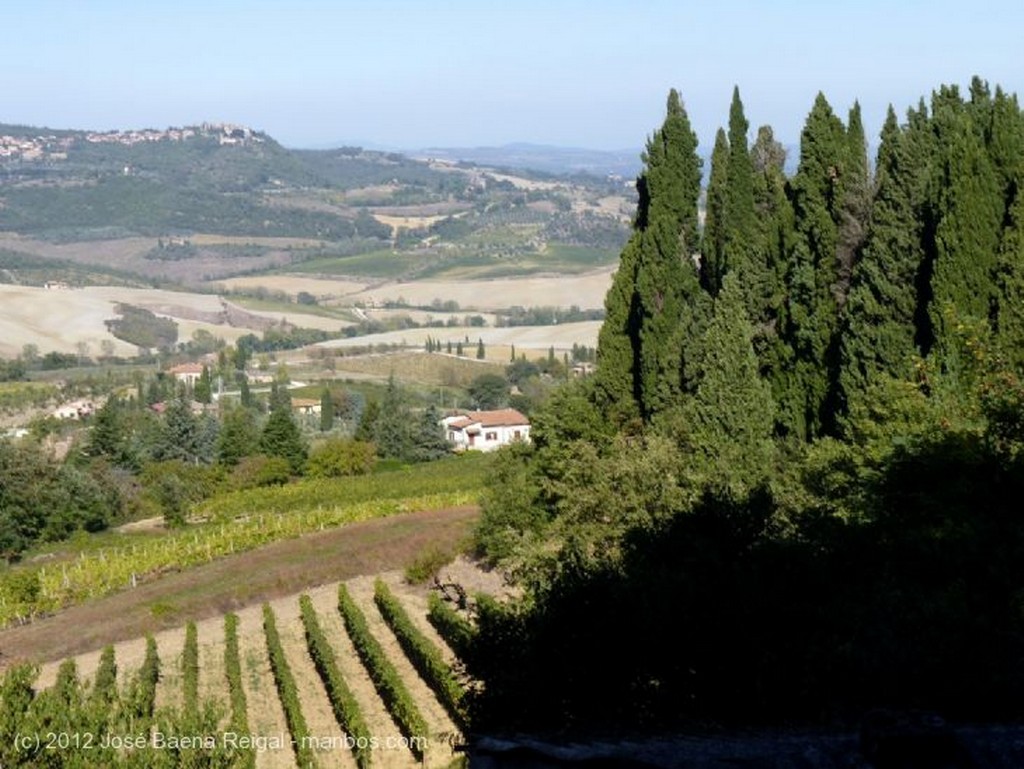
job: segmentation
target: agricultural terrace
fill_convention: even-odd
[[[143,766],[200,762],[236,767],[448,767],[456,757],[452,747],[462,741],[465,696],[471,685],[450,645],[451,628],[466,619],[439,621],[437,615],[454,612],[451,607],[429,609],[425,591],[405,584],[396,571],[329,584],[238,610],[36,667],[11,667],[0,685],[5,717],[0,725],[0,758],[5,766],[34,766],[51,754],[47,745],[14,738],[60,730],[61,723],[77,733],[79,742],[61,747],[69,758],[89,750],[88,759],[110,766],[130,758]],[[184,735],[202,738],[185,745]]]

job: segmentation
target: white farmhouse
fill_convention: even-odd
[[[529,441],[530,424],[527,418],[515,409],[507,409],[484,411],[464,411],[447,416],[442,420],[448,440],[453,444],[456,451],[473,450],[490,451],[516,441]]]

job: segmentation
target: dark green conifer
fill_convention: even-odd
[[[796,234],[788,278],[788,299],[785,339],[792,351],[792,364],[785,390],[781,395],[783,413],[792,422],[786,426],[798,436],[807,439],[823,434],[829,427],[829,403],[837,370],[836,332],[838,303],[835,292],[839,277],[836,256],[844,186],[843,175],[849,153],[846,128],[833,112],[823,94],[819,93],[802,131],[800,164],[791,184]]]
[[[725,268],[728,215],[727,198],[728,192],[729,146],[725,129],[718,128],[712,153],[706,197],[706,204],[700,267],[702,285],[707,292],[714,295],[719,291]]]
[[[729,149],[727,175],[727,218],[725,248],[725,271],[736,271],[740,278],[740,286],[748,316],[754,317],[758,311],[757,297],[763,292],[762,285],[765,279],[763,264],[758,258],[757,227],[755,219],[753,169],[748,143],[749,124],[745,116],[738,89],[734,87],[730,109],[728,139]]]
[[[1004,230],[999,258],[998,293],[998,311],[996,327],[996,339],[1001,353],[1008,365],[1024,377],[1024,190],[1019,190],[1011,207],[1008,224]]]
[[[863,254],[854,267],[848,301],[844,308],[840,382],[844,412],[882,375],[900,379],[910,377],[913,358],[916,352],[915,339],[916,277],[923,261],[920,227],[914,205],[913,192],[917,173],[906,138],[890,105],[882,133],[876,164],[876,185],[871,222]]]
[[[958,318],[989,322],[996,302],[995,272],[1004,205],[1002,193],[994,170],[971,118],[971,114],[955,96],[955,89],[942,89],[933,101],[933,122],[938,140],[939,155],[935,164],[938,172],[934,180],[935,249],[930,282],[931,295],[928,311],[932,342],[941,350],[952,330],[945,327],[951,304]]]
[[[320,428],[321,432],[325,432],[329,431],[333,428],[335,415],[335,405],[329,388],[324,387],[321,394],[320,403]]]
[[[260,451],[269,456],[277,456],[287,460],[293,473],[302,474],[307,457],[307,450],[291,412],[290,401],[280,397],[280,392],[287,394],[287,389],[281,386],[278,390],[278,398],[272,398],[273,405],[260,437],[259,446]]]
[[[725,278],[701,347],[701,356],[695,368],[696,390],[686,409],[689,432],[688,441],[701,459],[700,463],[712,482],[726,486],[739,493],[747,492],[773,473],[774,449],[772,438],[774,422],[774,407],[769,384],[761,378],[757,359],[752,346],[753,328],[747,317],[738,275],[730,273]]]
[[[645,156],[646,169],[638,181],[639,202],[636,227],[639,231],[638,258],[636,278],[636,308],[638,387],[641,414],[647,419],[673,405],[680,394],[685,352],[693,323],[693,303],[700,289],[694,258],[699,248],[697,213],[702,161],[697,154],[697,139],[677,92],[673,90],[669,95],[666,120],[649,142]]]

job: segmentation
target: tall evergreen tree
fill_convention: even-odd
[[[638,181],[639,198],[637,224],[640,235],[636,280],[636,303],[638,388],[641,413],[647,419],[674,404],[680,392],[686,342],[693,322],[693,304],[699,289],[698,275],[693,259],[699,248],[697,213],[702,161],[697,154],[697,139],[677,92],[673,89],[668,98],[667,115],[662,127],[649,142],[645,156],[646,169]]]
[[[599,365],[595,379],[595,398],[605,413],[619,423],[641,415],[646,419],[672,403],[681,386],[682,352],[690,300],[700,290],[697,270],[692,259],[699,246],[696,205],[700,190],[701,160],[696,154],[697,140],[676,90],[670,91],[665,121],[648,143],[643,159],[646,166],[637,181],[639,199],[632,235],[621,254],[619,267],[605,301],[606,317],[599,334],[597,358]]]
[[[378,455],[383,458],[404,459],[408,457],[412,441],[411,416],[405,395],[392,374],[388,380],[384,396],[381,402],[379,415],[376,419],[374,441],[377,447]]]
[[[771,475],[775,452],[772,437],[774,422],[774,407],[769,384],[761,378],[757,359],[752,346],[753,328],[747,317],[738,275],[730,272],[725,278],[701,347],[702,354],[696,366],[696,391],[686,410],[690,431],[688,440],[712,482],[724,485],[739,493],[747,492]]]
[[[726,264],[726,242],[728,223],[728,199],[729,145],[725,129],[718,128],[711,157],[711,165],[707,190],[701,257],[701,283],[705,290],[714,296],[719,291]]]
[[[223,465],[234,466],[244,457],[257,453],[260,441],[260,432],[255,420],[255,416],[251,410],[242,406],[238,406],[225,413],[217,444],[217,458]]]
[[[200,403],[209,404],[212,400],[212,377],[208,366],[204,365],[200,376],[196,382],[194,389],[194,399]]]
[[[335,415],[335,406],[333,398],[329,388],[324,387],[320,400],[320,428],[321,432],[325,432],[329,431],[333,428]]]
[[[979,134],[971,119],[971,114],[956,97],[956,89],[942,89],[933,101],[933,121],[940,151],[936,164],[933,199],[936,208],[935,251],[931,274],[931,297],[928,315],[933,342],[941,349],[947,342],[946,318],[951,305],[959,318],[989,322],[996,301],[995,270],[1004,206],[1002,191]]]
[[[755,209],[753,167],[748,145],[749,124],[746,118],[738,87],[734,87],[729,117],[729,150],[727,176],[727,220],[725,250],[726,271],[736,271],[740,277],[740,284],[748,316],[753,317],[759,308],[757,299],[763,292],[765,277],[763,263],[758,259],[757,226],[755,218]]]
[[[637,350],[638,343],[636,325],[636,280],[639,235],[635,232],[621,253],[619,265],[605,299],[605,317],[598,334],[597,360],[599,364],[594,377],[595,398],[602,411],[616,422],[625,422],[639,415],[639,399],[637,389]]]
[[[847,151],[841,180],[842,188],[837,238],[837,278],[835,294],[840,307],[845,303],[849,289],[852,273],[867,234],[872,201],[872,188],[867,159],[867,144],[862,121],[859,102],[855,102],[849,113],[847,128]]]
[[[283,458],[287,460],[293,473],[302,474],[307,457],[307,450],[298,427],[291,413],[290,402],[280,397],[272,398],[274,404],[260,436],[259,447],[264,454]],[[286,393],[286,388],[278,388]]]
[[[848,410],[857,398],[863,396],[880,375],[907,378],[915,351],[916,278],[924,258],[921,242],[921,229],[914,203],[915,168],[908,143],[891,105],[882,131],[876,164],[876,186],[870,227],[862,258],[854,265],[848,301],[844,308],[840,383],[844,410]]]
[[[782,397],[782,408],[789,422],[787,428],[804,439],[823,434],[829,427],[829,403],[837,370],[836,332],[838,303],[835,291],[838,284],[837,255],[838,232],[843,196],[843,175],[849,153],[847,131],[823,95],[819,93],[802,131],[800,164],[791,184],[796,235],[788,279],[789,295],[785,338],[792,351],[793,363]]]
[[[1024,190],[1019,190],[1011,207],[1008,224],[1004,230],[999,259],[997,334],[996,338],[1001,353],[1009,364],[1019,375],[1024,376]]]

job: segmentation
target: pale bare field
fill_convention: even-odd
[[[324,280],[313,277],[294,275],[270,275],[231,278],[218,281],[216,285],[228,290],[251,290],[262,287],[271,290],[282,291],[294,297],[301,291],[306,291],[321,300],[346,298],[361,292],[371,285],[370,281],[362,282],[347,280]]]
[[[139,237],[77,242],[61,244],[38,240],[8,232],[0,232],[0,247],[8,248],[43,257],[68,260],[76,262],[88,262],[98,255],[103,255],[103,259],[124,260],[141,255],[158,245],[158,238]]]
[[[573,276],[557,275],[487,280],[420,281],[404,283],[389,283],[369,288],[350,297],[354,301],[377,303],[402,298],[410,304],[429,305],[435,299],[457,301],[462,309],[493,310],[519,305],[524,307],[539,306],[603,308],[605,296],[610,286],[614,267]]]
[[[400,229],[415,229],[427,227],[448,217],[445,215],[421,216],[395,216],[376,213],[372,217],[382,224],[391,227],[393,233]]]
[[[276,248],[315,248],[322,245],[322,241],[307,238],[283,237],[233,236],[214,234],[196,233],[187,239],[197,246],[214,245],[255,245]]]
[[[310,328],[333,332],[337,332],[343,328],[354,324],[343,319],[303,313],[300,306],[296,305],[295,310],[281,311],[248,309],[244,311],[254,316],[268,319],[278,323],[286,322],[290,324],[304,328]],[[248,333],[243,329],[241,333]]]
[[[134,346],[118,340],[107,331],[104,321],[116,317],[112,302],[103,297],[83,290],[51,291],[41,288],[2,284],[0,290],[0,356],[15,357],[21,353],[24,345],[35,344],[40,352],[56,351],[68,353],[76,352],[78,346],[84,344],[91,355],[100,352],[102,342],[107,341],[113,342],[115,354],[133,355],[136,351]]]
[[[293,296],[303,290],[322,299],[341,299],[350,304],[361,302],[369,305],[401,300],[413,305],[428,306],[436,299],[443,301],[454,300],[465,310],[495,310],[517,305],[525,307],[540,306],[602,308],[616,266],[577,275],[555,275],[487,280],[429,280],[410,282],[393,282],[361,283],[350,280],[335,280],[293,275],[232,278],[218,283],[228,289],[237,288],[252,289],[260,287],[283,291]]]
[[[444,345],[450,340],[453,346],[459,341],[463,341],[465,356],[474,358],[478,339],[482,340],[486,347],[490,345],[501,346],[505,348],[515,345],[517,349],[547,349],[552,346],[559,350],[571,349],[574,344],[590,346],[596,346],[601,321],[585,321],[548,326],[490,327],[417,328],[322,342],[316,346],[332,349],[382,344],[406,345],[420,347],[424,345],[428,336],[439,341]],[[465,341],[467,335],[470,341]]]

